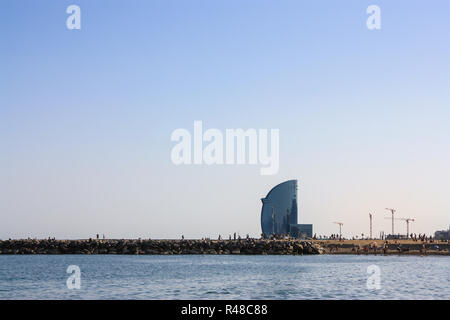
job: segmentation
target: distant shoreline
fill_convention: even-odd
[[[411,239],[406,240],[388,240],[387,245],[385,240],[315,240],[311,240],[315,243],[321,246],[324,250],[324,254],[345,254],[368,255],[446,255],[450,255],[450,243],[438,240],[431,242],[414,241]],[[385,248],[382,247],[385,243]]]
[[[166,255],[187,255],[198,254],[221,255],[304,255],[325,254],[386,255],[437,255],[450,256],[450,243],[438,241],[425,243],[407,240],[390,241],[384,250],[382,247],[384,240],[300,240],[296,239],[282,240],[247,239],[229,240],[168,240],[110,239],[63,240],[45,239],[20,239],[0,241],[0,255],[66,254],[113,254]]]

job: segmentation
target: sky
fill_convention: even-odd
[[[374,214],[373,235],[391,231],[390,213],[384,208],[396,208],[398,218],[415,218],[409,231],[430,234],[450,226],[450,38],[449,2],[445,0],[419,1],[351,0],[347,1],[253,0],[141,0],[129,1],[81,0],[61,1],[2,0],[0,8],[0,238],[54,237],[64,239],[90,238],[98,234],[111,238],[192,238],[227,236],[232,233],[260,235],[261,200],[275,184],[292,179],[298,179],[299,223],[313,223],[316,235],[327,235],[340,231],[335,221],[344,222],[343,235],[349,237],[369,233],[369,212]],[[204,129],[280,129],[280,168],[276,175],[260,175],[259,165],[173,165],[170,153],[175,144],[170,138],[174,129],[185,128],[192,132],[195,120],[202,120]],[[81,30],[68,30],[66,8],[73,3],[81,8]],[[381,30],[369,30],[366,25],[368,5],[379,5],[381,12]],[[397,219],[394,232],[406,233],[406,223]]]

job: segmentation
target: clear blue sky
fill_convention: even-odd
[[[384,207],[396,207],[399,217],[416,217],[411,231],[430,233],[450,225],[450,128],[450,3],[446,1],[345,1],[255,0],[61,1],[2,0],[0,6],[0,238],[35,237],[82,238],[104,233],[109,237],[178,238],[182,233],[187,237],[215,237],[237,232],[259,236],[261,200],[273,185],[288,179],[299,179],[299,221],[312,224],[319,235],[339,231],[332,221],[344,221],[344,235],[368,234],[368,212],[375,213],[374,232],[391,230]],[[280,128],[280,172],[273,176],[259,176],[259,166],[175,166],[170,162],[171,132],[179,127],[192,130],[193,120],[202,120],[205,128]],[[81,30],[68,30],[66,8],[73,3],[81,7]],[[366,9],[371,3],[381,7],[381,30],[368,30]],[[398,222],[397,230],[404,233],[404,222]]]

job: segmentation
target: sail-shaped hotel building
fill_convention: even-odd
[[[312,225],[298,224],[297,190],[297,180],[289,180],[279,184],[270,190],[266,197],[261,199],[263,204],[261,215],[261,226],[264,237],[268,237],[271,235],[284,236],[289,235],[292,237],[300,238],[312,237]]]

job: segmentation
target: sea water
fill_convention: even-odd
[[[54,255],[0,255],[0,299],[450,299],[450,256],[403,256],[327,255],[291,256],[199,255]],[[80,274],[67,273],[69,266],[78,266]],[[79,276],[79,290],[71,284],[75,276]]]

